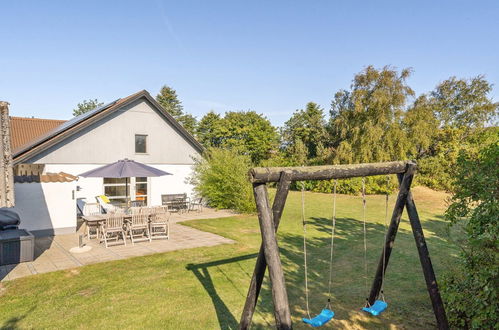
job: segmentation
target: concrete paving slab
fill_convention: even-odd
[[[230,244],[235,242],[221,236],[181,225],[179,222],[200,219],[209,219],[236,216],[233,212],[225,210],[204,209],[203,212],[191,212],[184,214],[173,214],[170,219],[170,239],[155,239],[151,242],[147,241],[133,244],[127,238],[127,245],[118,245],[107,248],[97,240],[85,240],[85,244],[91,247],[90,251],[82,253],[71,253],[70,249],[78,245],[80,232],[72,234],[47,237],[36,237],[35,242],[35,258],[33,262],[10,265],[0,266],[0,281],[11,280],[30,275],[78,267],[86,265],[134,257],[183,249],[215,246],[221,244]]]

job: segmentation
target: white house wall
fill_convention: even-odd
[[[76,231],[76,201],[73,197],[73,192],[76,186],[76,182],[71,182],[61,183],[15,183],[15,189],[16,205],[14,209],[19,213],[21,220],[20,228],[26,229],[40,236],[71,233]]]
[[[64,172],[75,176],[95,168],[126,158],[140,162],[174,174],[169,176],[148,179],[148,205],[161,205],[161,194],[186,193],[191,196],[192,186],[185,181],[191,174],[194,157],[200,157],[197,149],[146,99],[142,98],[120,109],[43,152],[25,161],[25,163],[45,164],[44,171],[53,173]],[[40,184],[16,184],[16,205],[24,219],[22,226],[29,230],[62,233],[76,230],[76,198],[86,198],[88,202],[95,202],[95,197],[104,193],[103,178],[80,178],[71,184],[60,183]],[[147,154],[135,154],[135,134],[147,135]],[[75,199],[68,200],[75,188]]]
[[[148,201],[150,206],[157,205],[161,205],[161,194],[187,193],[192,196],[192,186],[186,182],[188,177],[190,177],[192,172],[192,165],[175,165],[153,164],[147,164],[149,165],[172,174],[167,176],[159,177],[153,177],[148,179],[148,186],[149,190],[148,195]],[[103,178],[84,178],[80,177],[76,183],[81,189],[76,192],[76,198],[85,198],[90,202],[96,202],[95,197],[104,193],[103,182]],[[63,172],[77,176],[79,174],[101,166],[101,164],[48,164],[45,168],[45,172],[55,172],[53,173]]]
[[[157,112],[149,102],[144,99],[139,99],[131,104],[118,110],[107,117],[77,133],[73,136],[58,144],[46,151],[24,162],[27,163],[52,164],[107,164],[123,158],[127,158],[149,164],[171,164],[184,165],[193,163],[192,158],[198,156],[196,149],[168,122]],[[135,134],[147,134],[147,154],[135,154]]]

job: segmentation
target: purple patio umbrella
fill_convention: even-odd
[[[79,176],[86,177],[118,178],[125,178],[125,182],[126,200],[128,200],[128,178],[133,177],[155,177],[167,175],[172,175],[172,174],[129,159],[125,158],[116,162],[79,174]]]

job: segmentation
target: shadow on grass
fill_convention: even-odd
[[[390,307],[380,318],[371,317],[360,311],[370,290],[377,264],[382,253],[385,231],[384,224],[370,222],[366,224],[367,234],[367,255],[368,267],[367,282],[364,268],[363,229],[362,221],[351,218],[337,218],[333,264],[332,304],[336,315],[331,322],[332,326],[345,329],[354,328],[416,327],[433,328],[435,323],[428,294],[422,291],[426,289],[419,261],[417,250],[411,230],[399,228],[388,270],[385,291]],[[316,217],[307,219],[307,242],[309,262],[310,313],[315,315],[327,302],[331,232],[331,219]],[[284,229],[278,235],[281,258],[285,274],[286,284],[294,326],[299,329],[305,326],[299,320],[306,315],[305,306],[303,255],[303,237],[301,233]],[[216,311],[220,328],[225,329],[237,328],[240,315],[233,315],[229,308],[219,295],[209,271],[210,267],[256,258],[257,254],[251,254],[200,264],[188,264],[187,269],[193,272],[210,296]],[[422,225],[427,232],[427,241],[432,258],[440,263],[447,259],[453,249],[448,236],[447,225],[437,217],[423,221]],[[268,275],[261,290],[255,314],[266,321],[273,322],[273,307]],[[254,323],[253,328],[262,329],[268,327]],[[252,273],[254,263],[250,265],[247,273]],[[241,289],[246,292],[249,280]],[[245,304],[242,298],[239,309]],[[225,281],[232,281],[226,277]]]
[[[392,326],[418,326],[418,319],[411,316],[411,306],[418,306],[418,313],[423,314],[429,327],[435,325],[429,297],[426,292],[426,288],[412,231],[407,229],[399,228],[395,242],[391,259],[387,269],[385,291],[391,301],[389,309],[381,318],[370,317],[359,311],[363,305],[372,285],[378,261],[382,254],[385,231],[384,225],[380,223],[366,223],[368,272],[366,276],[364,264],[363,229],[362,221],[351,218],[337,218],[332,269],[332,303],[336,315],[332,323],[335,327],[350,328],[354,326],[365,328]],[[307,232],[308,270],[311,314],[318,313],[327,301],[328,284],[330,263],[331,219],[325,218],[308,218],[307,223]],[[279,235],[280,250],[285,272],[286,282],[292,316],[306,316],[306,310],[303,258],[303,235],[282,231]],[[437,218],[425,220],[422,224],[428,235],[426,240],[433,260],[439,260],[438,264],[447,263],[454,248],[448,235],[447,224]],[[440,277],[437,269],[437,279]]]
[[[236,263],[240,261],[256,258],[258,254],[250,254],[206,263],[196,264],[187,264],[186,269],[193,272],[209,295],[215,308],[219,324],[221,329],[236,329],[238,326],[238,322],[227,306],[219,295],[215,287],[211,276],[209,272],[209,268],[232,263]],[[230,277],[225,280],[231,281]]]
[[[20,325],[19,327],[19,322],[21,321],[30,313],[35,309],[35,307],[31,307],[27,312],[20,316],[14,317],[11,318],[4,322],[0,327],[1,330],[8,330],[21,329]]]

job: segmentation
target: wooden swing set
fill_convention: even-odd
[[[377,300],[382,289],[384,277],[404,207],[406,208],[415,240],[427,287],[437,323],[438,329],[449,329],[444,307],[440,294],[417,210],[410,189],[413,178],[417,168],[416,163],[409,161],[344,165],[313,166],[303,167],[285,167],[253,168],[249,174],[253,187],[262,238],[262,242],[239,325],[239,329],[244,330],[249,329],[267,266],[269,271],[275,319],[277,329],[292,329],[291,315],[276,234],[291,184],[293,181],[344,179],[349,178],[396,174],[399,182],[399,191],[392,214],[390,223],[386,231],[383,249],[367,301],[368,306],[373,305]],[[277,190],[272,207],[268,198],[267,183],[277,182]]]

